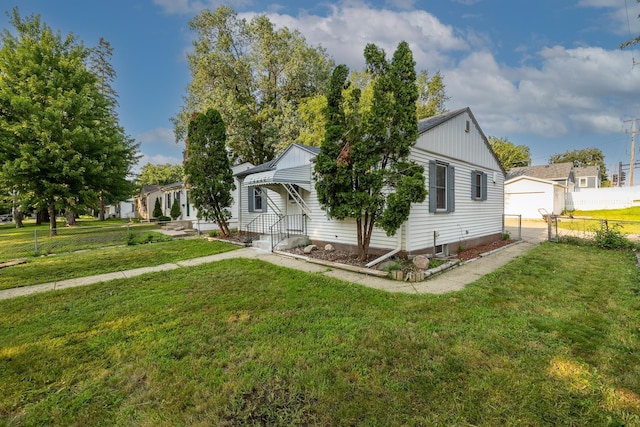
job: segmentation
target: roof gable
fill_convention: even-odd
[[[599,176],[600,174],[600,168],[597,166],[587,166],[583,167],[575,167],[574,169],[574,173],[576,177],[584,177]]]
[[[570,179],[571,172],[573,171],[573,165],[570,161],[565,163],[550,164],[544,165],[534,166],[516,167],[509,170],[506,180],[509,180],[519,176],[526,176],[538,178],[546,180],[563,180]]]
[[[241,178],[256,173],[268,171],[276,169],[293,167],[308,164],[311,159],[315,158],[320,151],[319,147],[310,146],[294,143],[292,143],[272,160],[251,168],[239,172],[234,175]]]
[[[436,154],[463,161],[475,165],[505,173],[499,160],[492,148],[469,107],[460,109],[423,119],[418,122],[418,140],[416,144],[417,148]]]

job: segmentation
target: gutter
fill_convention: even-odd
[[[402,235],[404,224],[403,224],[400,229],[398,234],[398,238],[397,245],[395,249],[364,265],[368,268],[370,268],[375,265],[387,259],[401,251],[402,241]]]

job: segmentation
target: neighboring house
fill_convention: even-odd
[[[517,177],[526,176],[554,182],[562,185],[569,191],[573,191],[576,180],[575,177],[575,168],[571,162],[564,163],[550,164],[545,165],[535,166],[516,167],[509,170],[506,179],[507,182]]]
[[[508,173],[504,188],[505,196],[505,205],[504,209],[505,215],[519,215],[525,219],[542,219],[544,214],[561,214],[565,206],[566,186],[556,181],[538,178],[525,175],[510,178]]]
[[[576,192],[583,188],[600,188],[601,184],[601,180],[600,169],[598,166],[588,166],[586,167],[574,167],[575,182],[576,186]]]
[[[129,219],[135,217],[135,203],[133,198],[113,204],[105,206],[105,218],[125,218]]]
[[[198,210],[193,204],[188,186],[181,182],[176,182],[162,187],[161,207],[165,216],[169,216],[173,203],[179,203],[181,212],[179,219],[191,221],[194,229],[201,230],[217,229],[217,224],[214,222],[210,222],[203,219],[198,219]],[[229,227],[233,228],[238,226],[239,211],[237,202],[240,194],[240,185],[236,181],[236,188],[233,192],[233,202],[230,209],[232,215],[229,221]],[[254,166],[250,163],[246,162],[231,167],[232,171],[234,175]]]
[[[509,170],[506,177],[505,186],[505,215],[519,215],[526,219],[542,219],[544,214],[551,214],[560,215],[564,209],[569,195],[578,189],[576,181],[576,169],[571,162],[534,166],[517,167]]]
[[[376,228],[371,239],[370,254],[380,254],[396,251],[406,254],[434,253],[447,254],[455,252],[460,246],[470,247],[501,238],[503,230],[504,184],[505,174],[469,107],[419,121],[419,138],[411,151],[410,158],[423,166],[429,194],[423,203],[413,205],[409,218],[394,236],[387,236],[383,230]],[[274,160],[237,174],[243,189],[240,201],[240,229],[258,235],[273,235],[278,242],[288,234],[304,234],[315,244],[331,243],[338,247],[356,248],[357,242],[355,220],[337,220],[328,218],[317,200],[313,177],[313,161],[319,152],[318,148],[292,144]]]
[[[155,206],[156,197],[162,202],[163,193],[160,185],[143,185],[138,195],[134,196],[135,217],[148,221],[154,218],[152,214]]]

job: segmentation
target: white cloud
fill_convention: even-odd
[[[153,0],[154,3],[162,8],[165,13],[170,14],[195,14],[207,8],[214,9],[222,5],[228,5],[234,7],[233,8],[246,6],[252,4],[252,0],[234,0],[230,1],[220,0]]]
[[[157,128],[145,132],[136,136],[135,139],[142,144],[161,144],[170,145],[168,144],[176,145],[175,140],[175,136],[173,130],[169,128]]]
[[[373,43],[386,51],[389,58],[401,40],[407,41],[414,53],[414,57],[420,68],[438,69],[451,62],[451,58],[447,55],[454,51],[463,51],[469,49],[468,43],[451,26],[443,24],[433,15],[423,10],[414,10],[410,12],[398,12],[386,9],[375,9],[358,2],[333,4],[327,16],[305,15],[294,17],[288,15],[270,14],[269,18],[278,26],[299,29],[311,45],[323,45],[338,64],[344,63],[352,69],[359,70],[364,66],[363,52],[366,44]]]

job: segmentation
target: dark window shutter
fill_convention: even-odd
[[[248,187],[248,208],[249,212],[253,212],[254,210],[254,188],[252,187]]]
[[[436,212],[436,173],[437,169],[435,161],[429,161],[429,172],[428,170],[429,178],[429,184],[428,182],[429,188],[429,212]]]
[[[488,196],[488,189],[487,187],[488,177],[486,173],[482,173],[482,200],[487,200]]]
[[[454,166],[449,165],[447,169],[448,174],[447,177],[447,212],[455,212],[455,170]]]

